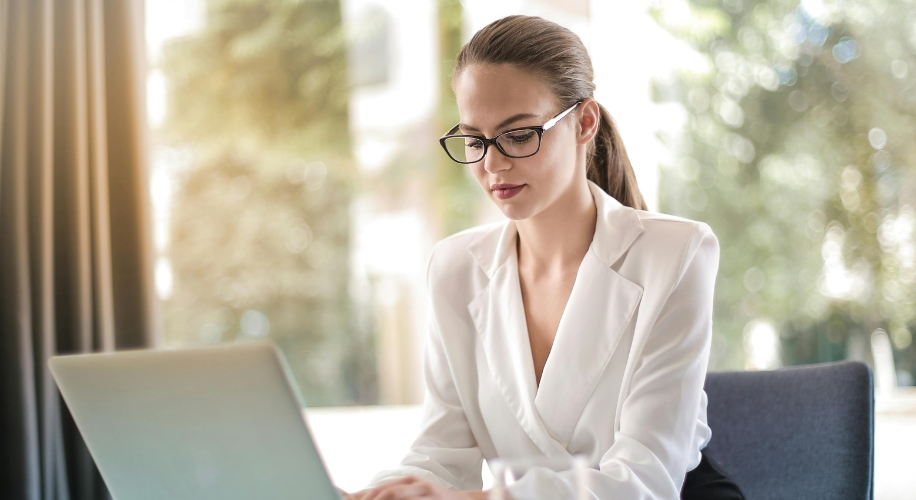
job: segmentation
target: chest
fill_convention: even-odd
[[[450,358],[454,360],[456,387],[467,402],[466,412],[485,453],[509,456],[537,454],[538,450],[549,455],[571,452],[588,454],[591,446],[609,446],[617,428],[617,404],[630,352],[630,338],[635,336],[636,312],[644,290],[608,266],[591,250],[583,259],[575,276],[555,281],[531,280],[512,251],[506,262],[476,288],[471,289],[459,302],[467,301],[467,322],[454,317],[456,309],[446,300],[433,301],[441,325],[450,330],[442,339],[452,345]],[[453,329],[460,326],[471,327],[463,334]],[[472,356],[476,363],[460,362]]]
[[[559,325],[574,285],[576,276],[575,269],[570,272],[557,273],[552,276],[538,276],[533,273],[526,273],[520,269],[519,274],[519,281],[534,369],[536,382],[540,384],[541,376],[555,340]]]

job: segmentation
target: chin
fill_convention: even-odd
[[[513,203],[510,201],[497,200],[496,204],[505,217],[512,220],[522,220],[527,219],[534,215],[534,210],[526,204]]]

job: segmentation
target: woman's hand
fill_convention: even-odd
[[[363,490],[359,492],[353,493],[349,493],[339,488],[338,490],[344,500],[361,500],[363,495],[372,490]]]
[[[362,491],[352,494],[345,494],[345,500],[478,500],[488,500],[487,492],[481,491],[453,491],[414,477],[408,476],[382,485],[372,489]]]

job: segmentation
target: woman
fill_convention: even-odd
[[[743,498],[736,486],[711,466],[701,451],[710,440],[703,387],[710,346],[713,291],[719,256],[718,242],[706,224],[646,211],[624,148],[608,112],[594,100],[593,70],[587,52],[578,37],[565,28],[536,17],[510,16],[483,27],[459,53],[452,82],[462,121],[440,140],[451,158],[469,167],[484,191],[509,221],[464,231],[437,243],[429,263],[430,327],[424,363],[427,388],[422,430],[398,469],[379,473],[367,489],[350,496],[362,500],[415,499],[483,499],[480,461],[497,457],[543,456],[558,458],[581,454],[590,457],[589,488],[596,499]],[[516,483],[547,484],[568,478],[567,473],[540,469]]]

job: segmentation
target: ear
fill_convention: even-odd
[[[600,124],[600,110],[596,101],[592,98],[587,98],[580,104],[577,115],[578,116],[577,127],[577,144],[587,144],[594,138],[598,131]]]

